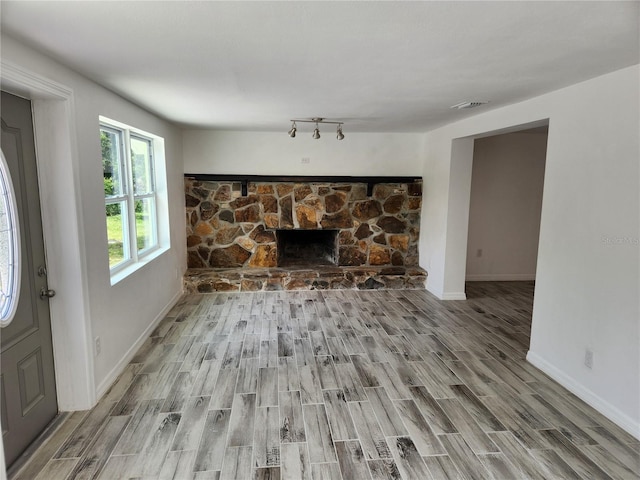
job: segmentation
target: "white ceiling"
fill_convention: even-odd
[[[345,131],[420,132],[486,110],[523,100],[639,62],[639,2],[604,1],[534,2],[321,2],[105,1],[35,2],[2,0],[1,32],[19,39],[160,116],[188,127],[241,130],[288,131],[289,119],[320,116],[345,122]],[[473,110],[450,110],[451,105],[467,100],[491,101]]]

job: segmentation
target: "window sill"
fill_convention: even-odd
[[[149,263],[170,249],[163,245],[148,253],[141,259],[134,263],[130,264],[111,274],[110,281],[112,287]]]

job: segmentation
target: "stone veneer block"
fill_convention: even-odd
[[[357,202],[352,209],[352,215],[356,218],[361,221],[366,221],[378,217],[382,214],[382,209],[379,202],[375,200],[366,200],[368,201]]]
[[[354,223],[352,218],[348,211],[344,210],[332,215],[325,214],[320,223],[323,229],[349,229],[353,227]]]
[[[255,253],[251,258],[249,262],[249,266],[254,267],[276,267],[276,249],[275,245],[267,244],[269,245],[258,245]]]
[[[298,223],[300,229],[317,229],[318,227],[316,212],[316,209],[307,205],[296,205],[296,215]]]

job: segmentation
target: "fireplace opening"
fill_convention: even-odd
[[[294,266],[327,265],[338,265],[337,242],[337,238],[338,230],[276,230],[277,244],[277,263],[279,267]]]

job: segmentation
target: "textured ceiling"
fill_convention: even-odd
[[[193,2],[189,1],[95,2],[19,2],[2,0],[1,32],[24,42],[160,116],[184,126],[221,129],[279,131],[289,130],[289,119],[320,116],[345,122],[345,131],[420,132],[479,112],[523,100],[639,62],[639,2],[397,2]],[[450,110],[451,105],[467,100],[491,101],[473,110]]]

